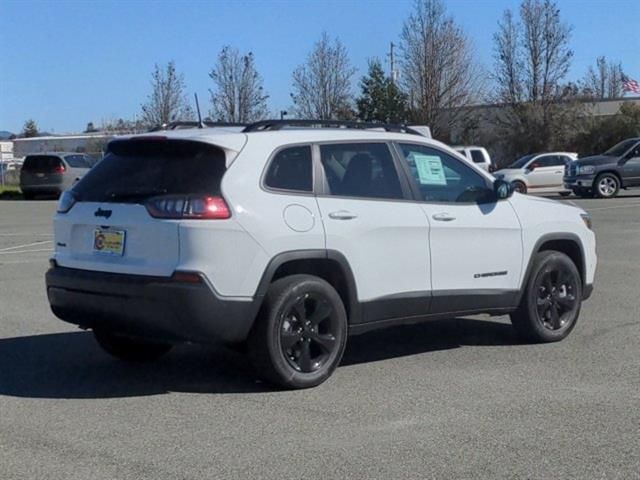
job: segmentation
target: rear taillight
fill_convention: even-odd
[[[150,215],[155,218],[178,219],[227,219],[231,217],[231,213],[224,199],[218,196],[187,196],[173,195],[169,196],[155,197],[147,201],[145,206]]]
[[[66,167],[63,165],[59,165],[55,167],[54,168],[54,173],[60,173],[60,174],[65,172],[66,171]]]

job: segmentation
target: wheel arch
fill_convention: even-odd
[[[622,177],[618,171],[611,169],[607,169],[596,173],[592,184],[592,188],[595,192],[596,188],[596,183],[599,177],[604,174],[611,174],[616,177],[619,183],[620,187],[621,188],[625,186],[624,181]]]
[[[575,264],[579,272],[583,287],[586,283],[586,257],[583,244],[578,235],[571,233],[553,233],[546,234],[539,238],[531,251],[524,277],[523,278],[518,301],[519,304],[523,295],[533,267],[534,259],[535,255],[543,251],[555,250],[566,254]]]
[[[325,280],[335,288],[344,303],[349,323],[357,323],[361,315],[361,311],[358,300],[356,282],[351,268],[345,256],[338,251],[333,250],[315,249],[313,250],[298,250],[283,252],[271,259],[264,272],[254,296],[256,306],[255,310],[257,314],[262,305],[265,296],[272,282],[278,279],[295,274],[307,274],[316,276]]]

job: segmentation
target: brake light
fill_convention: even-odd
[[[54,173],[63,173],[66,171],[66,167],[63,165],[59,165],[55,167],[54,168]]]
[[[177,219],[227,219],[231,217],[231,213],[224,199],[219,196],[184,196],[177,195],[169,196],[155,197],[146,202],[146,206],[147,210],[151,216],[156,218]]]

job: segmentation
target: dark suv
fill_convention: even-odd
[[[91,167],[90,158],[84,154],[74,153],[45,153],[26,156],[21,170],[20,181],[21,190],[25,199],[29,200],[40,194],[53,194],[58,195],[68,189],[88,172]]]
[[[619,143],[601,155],[586,157],[573,162],[566,167],[564,179],[565,188],[572,190],[577,195],[583,197],[597,196],[601,198],[611,198],[616,196],[621,188],[640,187],[640,137],[625,140]]]

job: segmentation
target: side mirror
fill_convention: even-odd
[[[514,192],[514,189],[511,183],[506,181],[502,179],[496,179],[493,184],[494,192],[497,199],[500,200],[506,199],[512,196]]]

